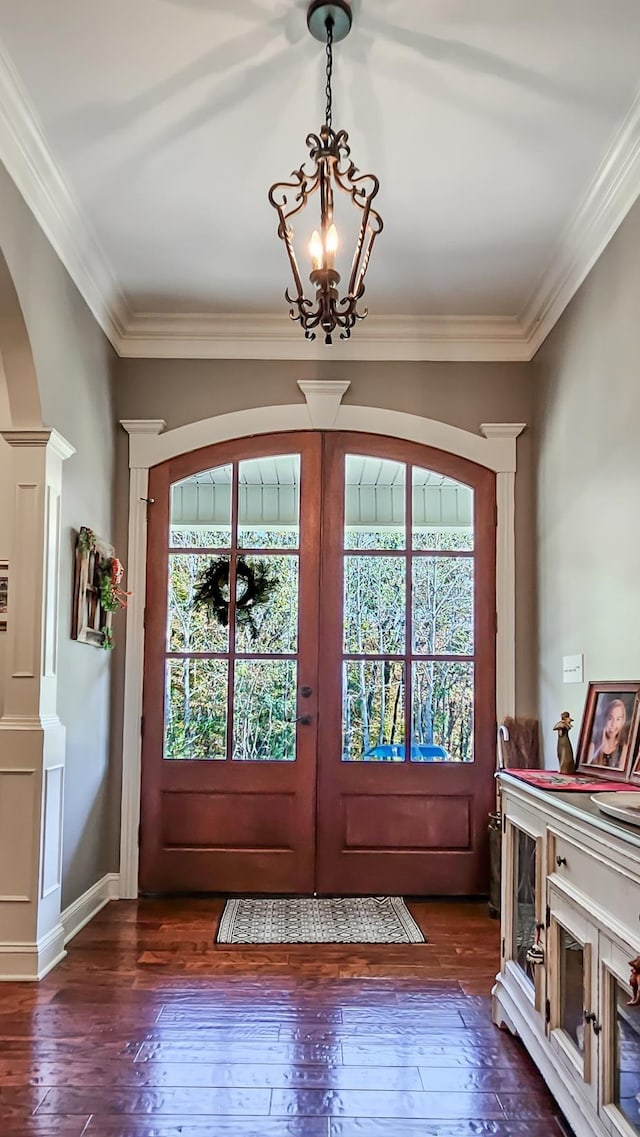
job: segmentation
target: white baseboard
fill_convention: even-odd
[[[62,912],[58,924],[38,942],[0,942],[0,982],[37,981],[41,979],[66,956],[65,946],[109,901],[120,898],[119,873],[107,874]]]
[[[36,943],[0,943],[0,982],[39,981],[65,957],[64,942],[64,930],[61,923]]]
[[[79,897],[61,913],[60,920],[64,930],[64,942],[65,946],[109,901],[119,898],[119,873],[111,873],[104,876]]]

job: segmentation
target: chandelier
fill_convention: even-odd
[[[365,278],[375,237],[383,228],[382,218],[371,205],[379,190],[378,178],[371,174],[360,174],[351,159],[347,133],[343,130],[335,131],[332,125],[332,94],[333,44],[346,37],[353,23],[350,5],[346,0],[312,0],[308,7],[307,24],[312,35],[326,44],[326,104],[325,121],[318,134],[310,133],[306,140],[313,168],[307,172],[304,165],[292,172],[290,181],[274,184],[269,191],[269,200],[278,213],[278,235],[285,244],[295,288],[284,292],[290,306],[290,318],[302,325],[306,339],[315,340],[317,327],[321,329],[327,344],[331,344],[333,331],[338,327],[342,339],[348,339],[356,322],[367,316],[367,309],[358,310],[358,304],[365,291]],[[340,246],[338,231],[334,222],[334,190],[345,194],[360,212],[359,224],[346,292],[341,296],[339,290],[341,277],[335,265]],[[310,197],[319,194],[319,227],[314,229],[307,248],[312,267],[309,279],[316,293],[307,298],[294,247],[294,232],[290,220],[305,209]]]

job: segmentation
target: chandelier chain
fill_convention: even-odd
[[[325,89],[326,99],[326,106],[325,123],[330,129],[332,125],[332,84],[333,54],[332,50],[333,44],[333,29],[334,21],[330,15],[326,21],[327,40],[326,47],[326,85]]]
[[[326,61],[324,91],[326,99],[325,118],[320,131],[307,134],[308,160],[292,172],[289,179],[271,186],[268,196],[278,215],[278,236],[284,243],[294,285],[284,291],[291,319],[300,324],[307,340],[314,340],[320,333],[328,346],[335,331],[346,341],[356,324],[367,316],[367,309],[360,306],[365,290],[365,279],[374,243],[384,224],[374,205],[379,188],[378,178],[373,174],[360,173],[352,160],[348,133],[344,130],[334,131],[332,121],[333,46],[349,33],[352,18],[350,0],[308,0],[307,25],[312,36],[325,45]],[[340,292],[341,276],[338,265],[349,263],[349,232],[342,234],[342,249],[334,221],[334,197],[342,193],[354,208],[359,221],[349,275]],[[303,220],[298,237],[304,239],[305,229],[310,226],[313,230],[307,249],[310,264],[309,281],[312,287],[311,295],[306,287],[294,229],[298,217],[312,201],[320,209],[315,228],[312,221]]]

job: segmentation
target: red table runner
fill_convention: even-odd
[[[511,769],[507,768],[504,772],[516,778],[539,788],[558,791],[591,792],[640,791],[640,786],[618,781],[608,781],[604,779],[596,779],[580,774],[568,775],[548,770],[537,770],[515,768]]]

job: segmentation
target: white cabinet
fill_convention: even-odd
[[[502,902],[502,960],[494,991],[494,1021],[520,1036],[578,1137],[638,1137],[640,1133],[640,1006],[630,1006],[629,961],[640,954],[640,829],[605,819],[586,795],[545,793],[504,774],[500,776],[503,822]]]

